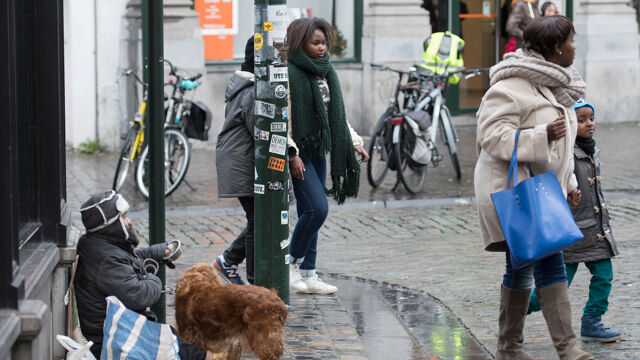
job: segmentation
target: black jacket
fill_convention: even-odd
[[[89,340],[93,341],[92,352],[99,352],[102,346],[103,326],[106,315],[106,297],[112,295],[117,297],[127,308],[142,313],[160,298],[162,287],[160,279],[156,276],[145,272],[142,265],[145,258],[152,258],[160,263],[166,244],[158,245],[133,251],[131,243],[126,240],[95,233],[87,233],[80,238],[77,248],[79,260],[74,282],[75,294],[77,302],[82,333]]]
[[[563,251],[564,259],[566,264],[594,261],[611,258],[619,253],[609,223],[609,213],[602,192],[602,187],[600,179],[600,167],[599,150],[596,146],[594,156],[590,156],[576,144],[574,148],[575,166],[574,170],[582,196],[580,204],[576,207],[571,207],[576,223],[583,233],[584,238]]]
[[[254,122],[254,86],[253,74],[246,72],[235,72],[227,85],[225,96],[226,105],[225,110],[225,121],[217,139],[216,152],[216,165],[218,177],[218,197],[252,197],[254,193]]]

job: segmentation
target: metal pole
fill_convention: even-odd
[[[148,54],[145,64],[148,68],[148,120],[146,123],[149,142],[149,243],[154,244],[164,243],[165,239],[164,166],[164,107],[163,84],[164,79],[163,66],[163,0],[143,0],[143,19],[146,15],[145,27],[143,31],[143,36],[146,40]],[[158,301],[152,308],[158,318],[159,322],[166,322],[166,301],[164,292]],[[157,275],[161,280],[164,288],[165,282],[165,269],[162,265],[158,271]]]
[[[287,20],[286,11],[286,0],[254,0],[255,23],[255,96],[254,121],[257,133],[255,135],[255,162],[256,176],[254,188],[255,220],[255,285],[276,289],[280,297],[285,303],[289,303],[289,278],[288,267],[285,263],[285,256],[288,252],[289,241],[288,212],[288,148],[287,144],[288,116],[288,74],[286,62],[286,45],[285,40]]]

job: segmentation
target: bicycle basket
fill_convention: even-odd
[[[190,138],[206,141],[208,140],[208,133],[211,126],[212,116],[211,112],[207,106],[200,101],[197,101],[192,103],[189,115],[188,114],[185,130],[185,134]]]

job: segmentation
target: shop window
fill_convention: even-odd
[[[194,9],[200,13],[200,20],[205,46],[205,61],[209,64],[222,64],[230,62],[241,62],[244,58],[245,45],[247,41],[254,33],[254,2],[242,0],[195,0]],[[336,31],[336,36],[330,52],[335,60],[342,59],[346,61],[358,61],[360,54],[360,50],[362,15],[362,0],[286,0],[289,22],[301,17],[322,17],[331,23]]]

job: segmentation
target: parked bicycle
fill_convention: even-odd
[[[163,59],[170,67],[169,82],[164,85],[172,87],[172,92],[170,96],[164,95],[168,103],[165,109],[164,132],[164,144],[163,148],[164,156],[165,196],[170,195],[184,181],[191,189],[195,190],[184,178],[189,167],[191,145],[185,132],[187,125],[186,119],[190,116],[194,104],[185,97],[186,92],[195,90],[199,85],[198,80],[203,74],[188,77],[180,74],[177,68],[170,61]],[[144,123],[146,119],[147,97],[146,85],[131,69],[122,74],[128,76],[132,75],[138,83],[142,85],[144,90],[144,98],[127,134],[119,157],[113,184],[114,190],[119,191],[126,181],[128,172],[132,164],[136,164],[135,178],[137,187],[144,197],[148,198],[148,146],[144,137]],[[206,107],[202,109],[203,105],[199,104],[198,110],[210,113]]]
[[[438,149],[438,133],[441,141],[448,149],[457,180],[461,179],[461,171],[456,144],[459,139],[449,111],[444,102],[450,75],[461,73],[467,75],[465,79],[489,70],[485,68],[466,69],[435,75],[430,72],[413,67],[408,71],[393,69],[383,65],[370,64],[375,68],[385,71],[391,71],[398,74],[398,80],[394,94],[391,99],[388,107],[378,121],[371,139],[369,152],[372,156],[367,168],[369,183],[374,187],[380,186],[388,170],[397,170],[397,180],[393,190],[401,183],[413,195],[423,188],[428,162],[436,167],[443,158]],[[398,96],[402,93],[404,99],[403,110],[400,109]],[[409,81],[403,85],[405,74]]]

